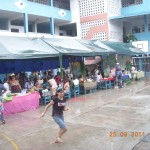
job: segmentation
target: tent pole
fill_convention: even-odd
[[[62,65],[62,55],[63,54],[59,53],[59,58],[60,70],[61,78],[63,78],[63,74]]]

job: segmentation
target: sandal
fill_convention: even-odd
[[[60,139],[62,138],[57,137],[55,143],[62,143],[64,142]]]
[[[4,120],[0,122],[0,125],[5,124],[6,124],[5,120]]]

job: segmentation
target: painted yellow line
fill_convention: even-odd
[[[0,133],[3,137],[4,137],[12,144],[15,149],[15,150],[19,150],[19,149],[16,143],[11,139],[7,136],[2,133]]]

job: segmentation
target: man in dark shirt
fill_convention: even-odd
[[[57,90],[57,97],[56,97],[52,100],[51,101],[45,108],[42,114],[41,113],[41,117],[43,117],[45,113],[50,106],[53,106],[52,115],[53,118],[55,122],[59,125],[60,129],[56,138],[56,142],[55,140],[56,143],[64,142],[61,139],[62,135],[67,131],[66,124],[65,126],[64,120],[63,111],[65,111],[69,110],[67,106],[66,108],[66,99],[64,97],[64,92],[62,88],[60,86]]]

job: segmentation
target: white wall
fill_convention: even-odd
[[[132,46],[133,45],[138,48],[145,52],[148,52],[148,41],[134,41],[136,42],[132,42]]]
[[[55,35],[59,35],[59,27],[55,25]]]
[[[77,27],[77,37],[80,38],[81,38],[81,31],[80,18],[80,14],[79,1],[77,0],[70,0],[70,6],[72,17],[72,21],[70,22],[75,23],[76,23]]]
[[[123,41],[123,23],[120,21],[109,21],[109,39],[110,41],[121,42]]]
[[[108,13],[108,4],[109,2],[105,0],[104,1],[104,13]]]
[[[109,15],[109,17],[120,16],[121,14],[121,0],[107,0],[107,4],[108,10],[107,11]]]
[[[11,31],[11,29],[19,29],[19,33],[24,33],[24,27],[22,26],[18,26],[10,25],[9,30],[10,28],[10,33]]]

